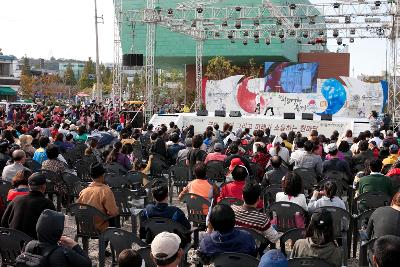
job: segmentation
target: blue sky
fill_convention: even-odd
[[[57,58],[72,58],[86,60],[89,56],[95,59],[94,11],[94,0],[41,0],[37,1],[27,0],[1,0],[0,31],[0,46],[5,54],[13,54],[18,57],[26,55],[33,57],[49,58],[53,56]],[[385,68],[385,60],[387,41],[383,39],[358,39],[348,47],[351,54],[351,71],[350,76],[357,75],[362,74],[380,74]],[[102,62],[112,63],[113,59],[113,0],[98,0],[98,13],[104,15],[104,24],[99,25],[100,58]],[[336,51],[337,46],[332,42],[328,46],[332,51]],[[335,2],[329,1],[313,0],[312,2]]]

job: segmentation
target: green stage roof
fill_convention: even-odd
[[[282,44],[277,40],[273,40],[272,44],[268,46],[261,39],[259,44],[255,44],[251,39],[246,47],[239,41],[233,44],[228,40],[206,40],[204,47],[204,55],[203,62],[207,63],[208,59],[215,56],[224,56],[234,61],[235,64],[246,63],[251,58],[255,58],[258,63],[269,61],[297,61],[298,52],[301,50],[301,46],[297,44],[295,40],[287,40]],[[155,64],[157,68],[161,68],[182,67],[186,64],[195,64],[195,51],[196,47],[195,42],[192,38],[176,32],[172,32],[165,28],[157,25],[156,32],[156,41]],[[121,40],[123,54],[145,54],[146,25],[136,23],[135,26],[126,21],[122,23]],[[214,4],[214,6],[253,6],[261,4],[262,0],[226,0],[218,4]],[[146,1],[122,0],[122,7],[124,11],[128,10],[145,8]],[[158,0],[155,5],[163,9],[172,8],[176,8],[177,4],[186,0]],[[286,1],[272,0],[273,3],[279,5],[286,5],[290,2],[298,3],[310,3],[306,0],[290,1]]]
[[[15,95],[18,93],[15,90],[10,87],[6,86],[0,86],[0,95]]]

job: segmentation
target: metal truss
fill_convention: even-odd
[[[120,107],[122,103],[122,99],[121,95],[122,89],[122,69],[121,54],[120,25],[121,21],[122,9],[121,0],[114,0],[114,8],[115,12],[114,19],[114,51],[113,74],[113,80],[111,96],[111,101],[114,108],[118,105]]]
[[[324,45],[331,38],[337,39],[338,45],[345,40],[353,43],[355,38],[372,38],[389,39],[391,43],[391,87],[390,107],[394,120],[400,123],[400,66],[396,63],[400,62],[399,23],[400,0],[378,1],[370,1],[364,0],[317,4],[296,4],[274,5],[268,0],[260,1],[260,5],[250,6],[236,6],[216,7],[211,5],[219,0],[191,1],[181,4],[174,8],[161,9],[154,6],[154,0],[147,0],[147,8],[138,10],[125,10],[121,18],[124,24],[135,22],[147,25],[146,48],[146,74],[147,108],[152,110],[152,101],[154,81],[155,25],[189,36],[196,41],[196,108],[199,108],[202,101],[202,60],[205,41],[220,40],[224,39],[233,42],[237,39],[247,43],[250,38],[256,42],[263,38],[266,44],[270,44],[272,39],[277,39],[282,42],[288,39],[295,39],[299,44],[310,45]]]

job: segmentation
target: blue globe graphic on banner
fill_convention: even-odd
[[[322,85],[321,90],[322,95],[323,95],[327,102],[327,107],[325,111],[316,114],[320,115],[325,114],[334,114],[336,113],[345,105],[347,97],[346,91],[344,86],[336,79],[331,78],[331,79],[326,80]]]

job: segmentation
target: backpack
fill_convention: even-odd
[[[50,265],[48,261],[48,257],[60,246],[56,246],[46,249],[41,249],[37,243],[34,247],[32,252],[27,252],[25,251],[20,254],[16,259],[16,267],[50,267]]]

